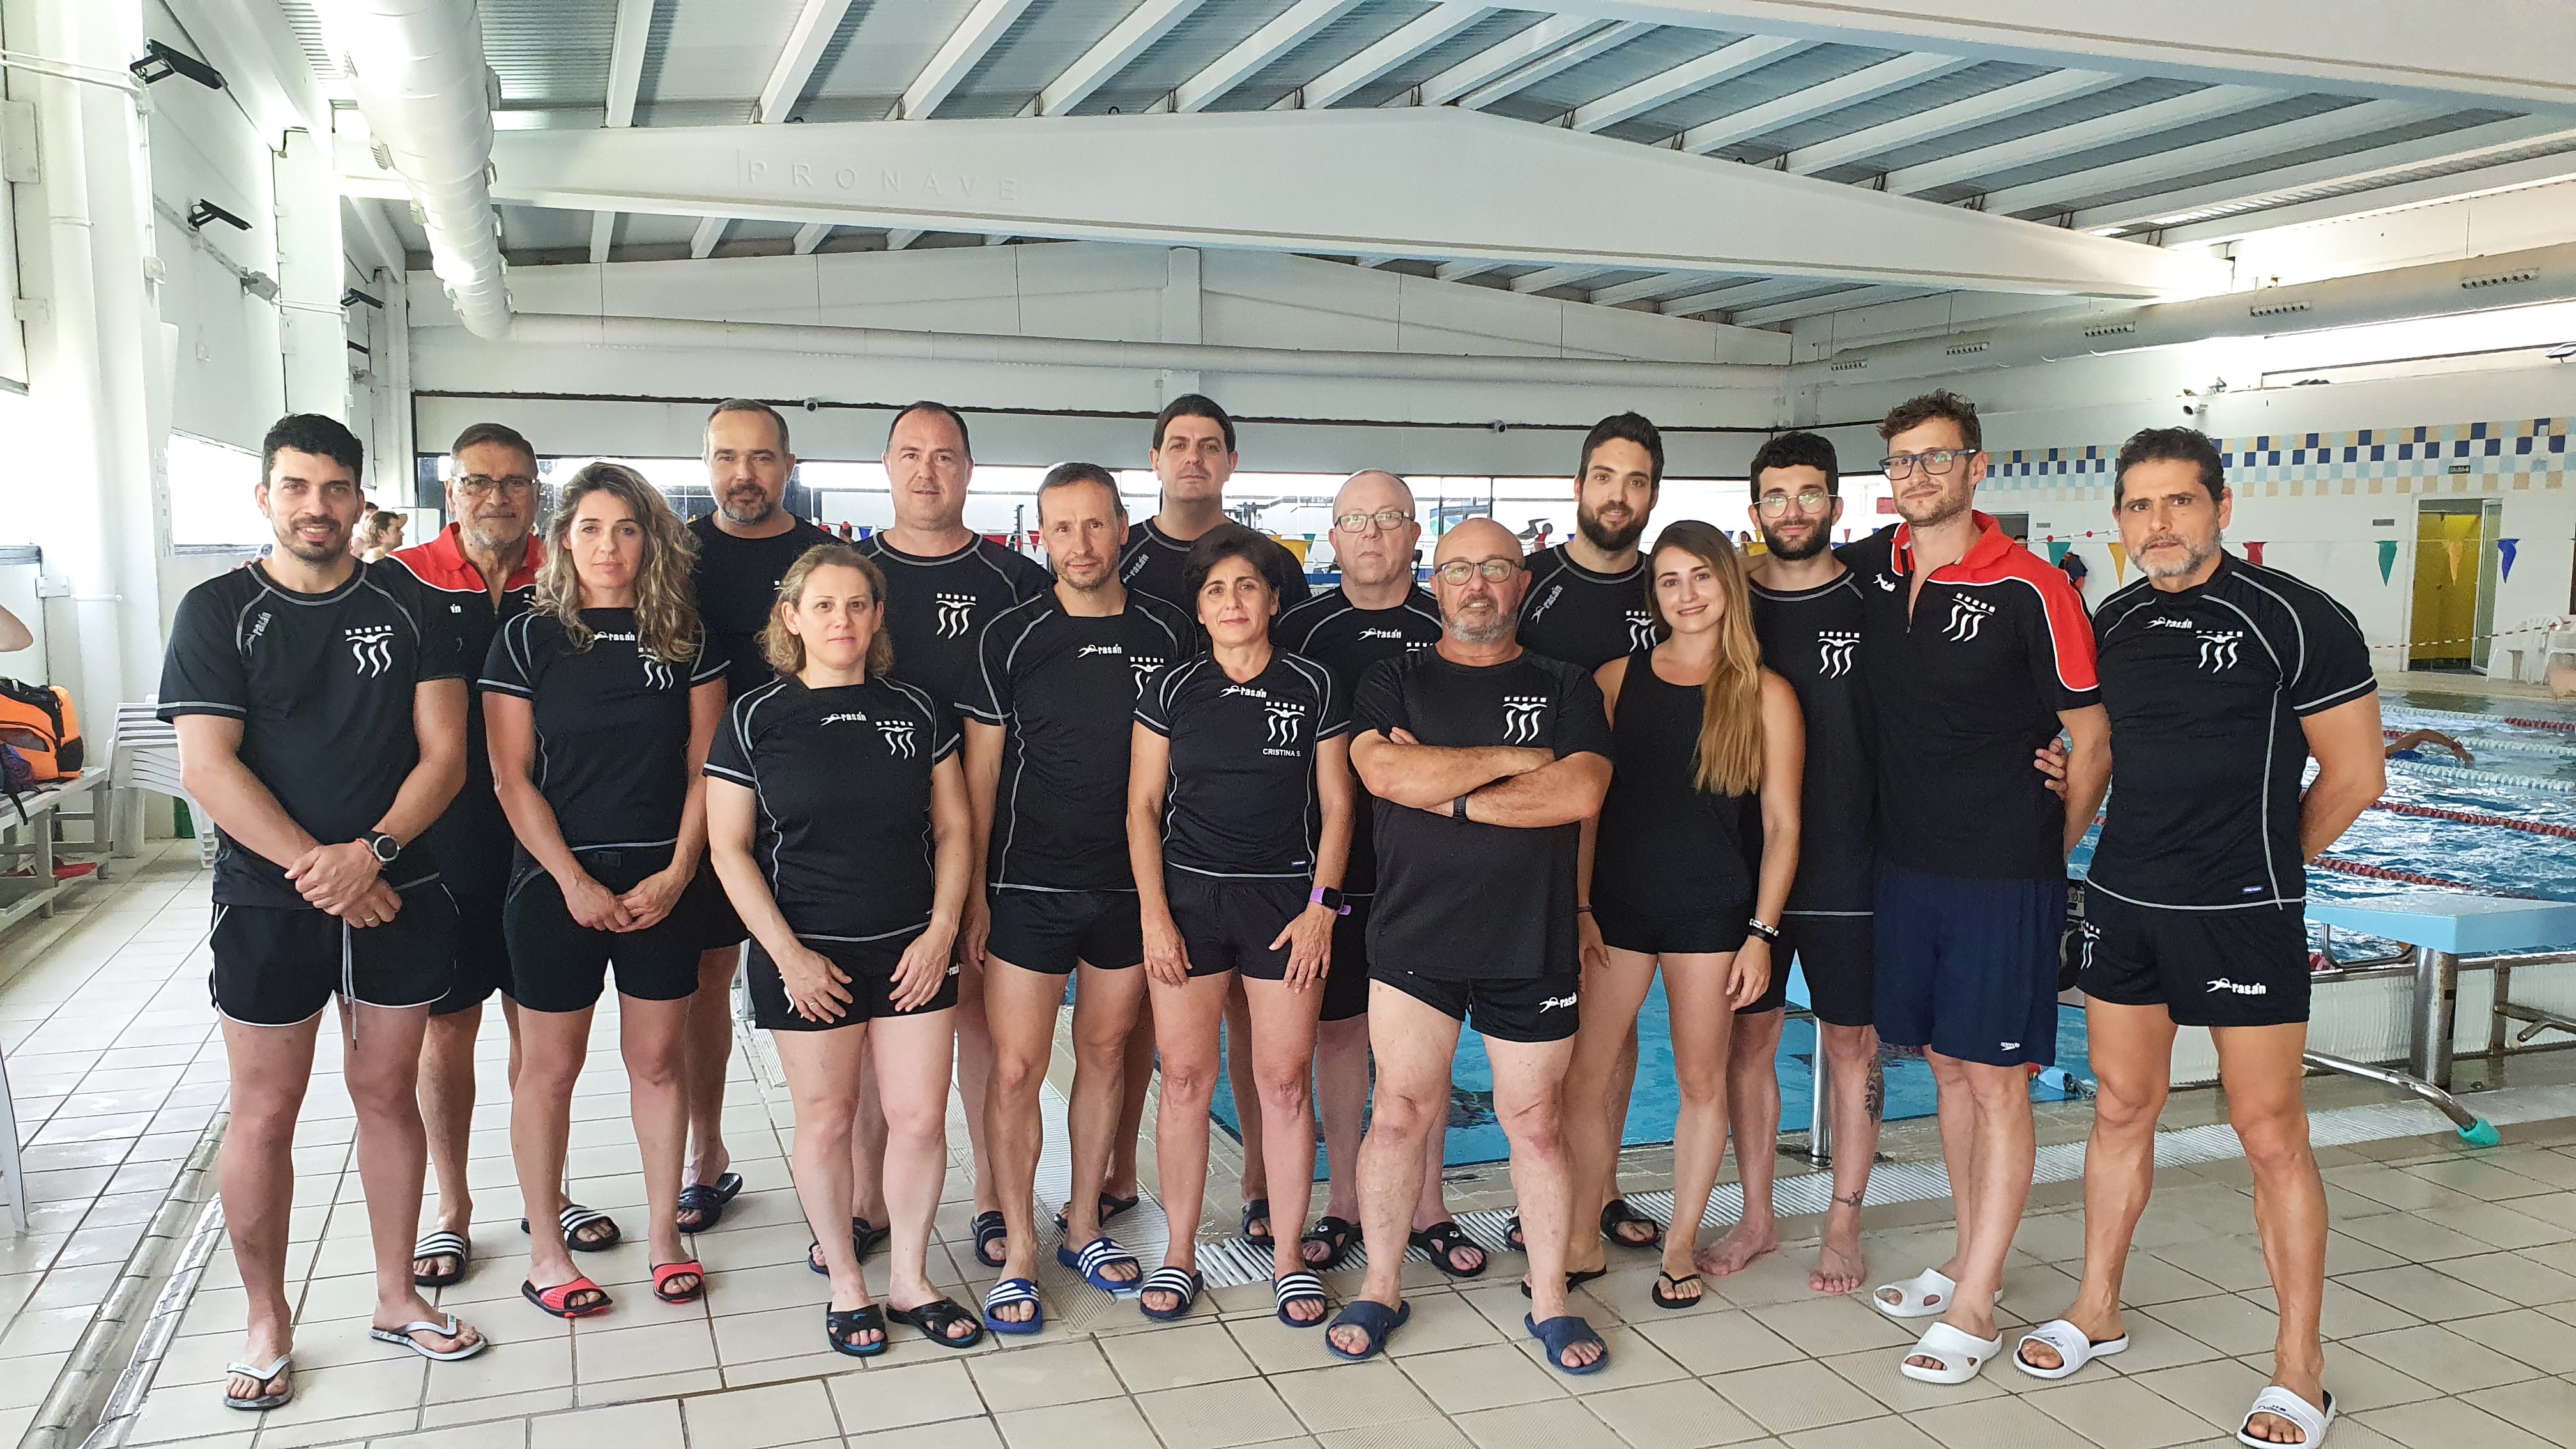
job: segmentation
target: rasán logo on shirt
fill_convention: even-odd
[[[1952,610],[1945,635],[1951,642],[1967,642],[1977,638],[1984,619],[1995,612],[1995,605],[1961,594],[1952,600]]]
[[[938,593],[935,597],[936,605],[936,636],[947,640],[962,637],[970,627],[972,613],[977,600],[973,594]]]
[[[392,667],[391,648],[394,631],[392,624],[356,627],[344,630],[344,637],[355,661],[358,675],[363,678],[374,678],[386,674]]]
[[[1542,716],[1550,701],[1544,696],[1506,696],[1503,701],[1504,715],[1504,743],[1514,745],[1527,745],[1537,740]]]
[[[2218,630],[2199,633],[2196,637],[2200,645],[2199,665],[2214,673],[2235,667],[2238,662],[2239,646],[2245,634],[2240,630]]]
[[[1860,635],[1857,631],[1840,631],[1820,630],[1817,635],[1819,675],[1829,679],[1842,677],[1849,672]]]
[[[915,757],[915,725],[909,721],[888,720],[877,723],[891,755],[900,758],[909,759]]]
[[[1076,652],[1076,659],[1095,655],[1124,656],[1123,647],[1117,644],[1086,644],[1079,646]]]

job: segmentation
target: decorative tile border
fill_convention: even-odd
[[[2529,420],[2250,436],[2218,440],[2231,484],[2247,495],[2280,496],[2286,483],[2292,496],[2342,494],[2523,491],[2563,489],[2571,419],[2541,418]],[[2118,444],[2059,447],[1997,453],[1984,487],[2006,492],[2052,492],[2074,500],[2107,493]]]

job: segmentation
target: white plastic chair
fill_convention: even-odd
[[[156,718],[154,702],[119,704],[111,733],[108,787],[112,800],[112,857],[130,858],[139,852],[140,804],[128,792],[146,790],[184,801],[188,806],[202,867],[211,868],[218,844],[213,821],[183,787],[176,728]]]

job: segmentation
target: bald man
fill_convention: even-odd
[[[1374,1115],[1359,1164],[1367,1279],[1328,1332],[1328,1349],[1347,1360],[1374,1356],[1405,1319],[1399,1276],[1426,1158],[1424,1137],[1446,1124],[1457,1035],[1470,1022],[1483,1036],[1526,1235],[1532,1308],[1525,1325],[1560,1371],[1590,1374],[1606,1363],[1606,1345],[1586,1321],[1567,1312],[1565,1268],[1570,1194],[1557,1105],[1577,1023],[1576,859],[1582,820],[1598,813],[1611,776],[1612,740],[1601,694],[1585,670],[1521,649],[1515,627],[1529,579],[1518,539],[1488,518],[1464,522],[1439,541],[1433,578],[1444,630],[1436,646],[1374,665],[1356,694],[1353,764],[1374,799],[1377,899],[1367,943],[1371,964],[1370,1037],[1378,1072]]]

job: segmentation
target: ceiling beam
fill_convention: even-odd
[[[655,5],[653,0],[618,0],[613,30],[604,123],[610,129],[631,126],[640,88],[641,73]],[[594,213],[588,255],[593,264],[607,261],[616,221],[615,212]]]
[[[2229,240],[2272,229],[2359,218],[2396,210],[2457,201],[2507,191],[2576,181],[2576,154],[2560,153],[2529,157],[2412,181],[2398,182],[2355,193],[2317,198],[2165,229],[2161,238],[2168,247]]]
[[[1398,255],[1433,261],[1827,278],[2013,292],[2139,298],[2223,287],[2225,270],[2208,259],[1565,130],[1450,106],[1211,114],[956,120],[933,126],[859,122],[505,132],[495,137],[493,195],[500,204],[725,218],[1348,255]],[[379,167],[363,136],[339,135],[334,150],[346,194],[400,195],[400,177]],[[1617,194],[1627,209],[1615,228],[1563,198]]]
[[[1884,179],[1884,189],[1890,193],[1912,195],[1989,176],[2129,138],[2240,112],[2283,99],[2281,93],[2237,87],[2216,87],[2170,98],[1889,172]]]
[[[1811,42],[1754,35],[1727,45],[1707,55],[1644,78],[1575,109],[1567,125],[1574,131],[1595,132],[1811,47]]]
[[[898,104],[899,119],[918,120],[929,118],[1029,7],[1033,0],[977,0],[972,9],[904,92]],[[824,0],[806,0],[810,8]]]
[[[1509,94],[1580,61],[1567,59],[1548,69],[1549,62],[1580,51],[1607,35],[1618,44],[1643,28],[1614,24],[1579,15],[1550,17],[1456,63],[1422,83],[1414,100],[1420,105],[1444,105],[1454,101],[1473,106],[1491,103],[1464,100],[1471,94],[1516,79],[1525,71],[1539,72],[1500,93]]]
[[[1985,194],[1981,209],[2001,216],[2042,210],[2141,185],[2189,176],[2425,119],[2438,112],[2414,102],[2366,101],[2326,113],[2183,146],[2165,148],[2122,161],[2087,168]]]
[[[793,252],[798,255],[811,255],[834,229],[832,225],[820,222],[803,225],[794,236]]]
[[[2540,141],[2576,145],[2576,131],[2563,127],[2564,118],[2516,117],[2117,203],[2076,213],[2072,225],[2085,230],[2150,226],[2245,208],[2317,185],[2393,180],[2428,166],[2454,166],[2490,160]]]
[[[710,256],[720,242],[729,222],[729,218],[716,215],[708,215],[702,219],[694,231],[690,245],[690,253],[693,259],[705,259]]]
[[[1587,299],[1595,305],[1613,306],[1632,301],[1655,300],[1681,292],[1750,279],[1715,277],[1704,274],[1662,273],[1591,291]]]
[[[850,0],[805,0],[756,102],[752,119],[757,123],[774,124],[788,121],[815,69],[850,5]]]
[[[1689,128],[1682,134],[1677,148],[1693,154],[1705,154],[1855,104],[1969,67],[1972,59],[1927,53],[1896,57]]]
[[[1885,304],[1937,294],[1938,289],[1885,286],[1863,286],[1835,292],[1764,305],[1747,307],[1728,314],[1733,325],[1751,327],[1796,320],[1804,317]]]
[[[1469,28],[1493,12],[1497,6],[1448,0],[1370,45],[1301,88],[1303,106],[1318,109],[1328,107]]]
[[[1206,0],[1145,0],[1040,91],[1036,114],[1049,117],[1070,112],[1203,5]]]
[[[1358,7],[1365,0],[1300,0],[1173,90],[1172,111],[1186,114],[1205,110],[1247,80],[1318,33],[1329,24]]]
[[[1437,280],[1457,282],[1500,269],[1511,264],[1502,260],[1472,260],[1440,263],[1435,269],[1434,275]]]
[[[925,233],[918,229],[893,229],[888,231],[886,238],[886,250],[892,251],[904,250],[920,239]]]
[[[1936,106],[1789,152],[1782,167],[1794,174],[1814,174],[2100,91],[2126,82],[2130,77],[2100,71],[2066,70],[2022,80],[1978,95]]]
[[[1528,294],[1572,286],[1615,269],[1596,265],[1565,265],[1540,269],[1512,279],[1508,285],[1513,292]]]
[[[1761,304],[1807,295],[1839,285],[1835,281],[1810,276],[1782,278],[1729,287],[1660,303],[1657,310],[1668,316],[1692,316],[1718,311],[1733,313]]]

